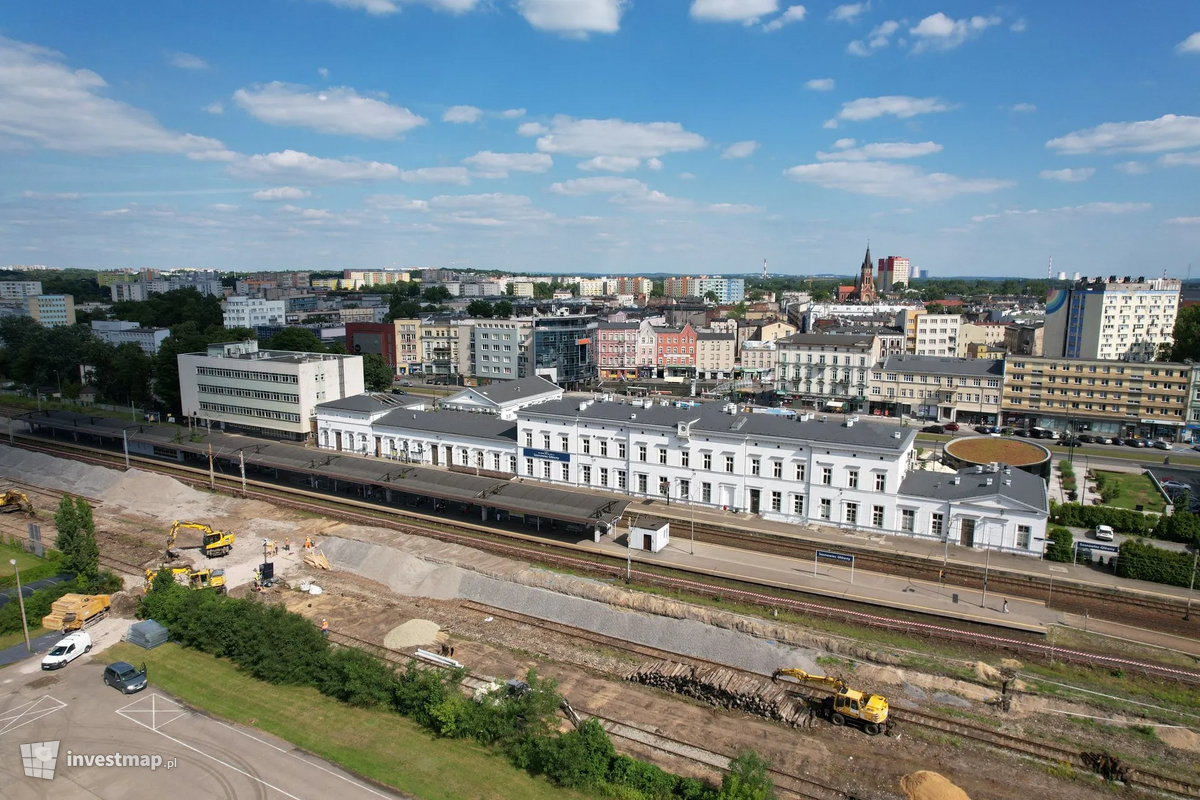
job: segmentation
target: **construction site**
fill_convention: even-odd
[[[422,653],[463,665],[474,681],[519,679],[531,668],[558,681],[559,690],[577,715],[599,719],[619,750],[683,775],[716,780],[732,755],[751,748],[770,760],[779,796],[879,800],[1090,798],[1118,781],[1130,791],[1200,798],[1200,745],[1195,704],[1182,709],[1168,698],[1198,691],[1180,683],[1142,683],[1135,697],[1110,694],[1115,672],[1104,669],[1104,683],[1053,686],[1046,674],[995,651],[986,655],[942,646],[918,657],[894,640],[813,624],[765,604],[757,609],[702,602],[625,584],[621,579],[572,574],[525,559],[324,513],[207,491],[154,472],[117,469],[0,445],[0,476],[25,496],[48,543],[54,540],[52,513],[64,491],[92,502],[102,566],[124,576],[126,591],[112,597],[109,614],[130,618],[150,574],[166,565],[179,582],[282,605],[327,629],[334,644],[362,648],[400,664]],[[25,536],[27,515],[0,515],[0,534],[14,542]],[[1195,660],[1172,655],[1166,663],[1195,668]]]

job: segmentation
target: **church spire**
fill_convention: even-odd
[[[869,239],[868,241],[863,266],[864,269],[873,269],[873,266],[870,252]]]

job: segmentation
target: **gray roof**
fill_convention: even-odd
[[[882,370],[892,372],[907,372],[960,376],[1003,378],[1005,361],[997,359],[974,359],[913,355],[891,355],[884,362]]]
[[[470,390],[482,395],[498,405],[558,391],[562,391],[556,384],[539,376],[532,376],[513,380],[500,382],[478,387],[471,387]],[[446,398],[442,403],[453,403],[455,395]]]
[[[709,340],[730,341],[734,341],[737,335],[730,333],[706,332],[697,333],[698,340]]]
[[[995,499],[1009,501],[1044,513],[1048,510],[1046,486],[1042,478],[1017,468],[1006,469],[1002,464],[998,472],[977,473],[973,467],[960,470],[954,475],[930,471],[914,470],[909,472],[901,484],[899,494],[943,500]],[[956,484],[952,481],[956,477],[960,481]],[[989,478],[993,483],[987,485]]]
[[[615,322],[603,321],[598,324],[598,330],[623,330],[636,329],[640,327],[640,323],[637,321]]]
[[[362,394],[316,404],[317,411],[324,409],[331,409],[370,413],[397,407],[410,399],[404,396],[390,395]]]
[[[859,347],[864,346],[868,347],[872,344],[873,334],[793,334],[793,335],[776,340],[777,344],[821,345]]]
[[[452,434],[478,438],[491,439],[509,442],[515,442],[517,438],[517,422],[510,420],[502,420],[496,415],[446,410],[434,412],[425,412],[406,409],[398,409],[387,414],[376,422],[376,426],[432,433]]]
[[[802,421],[776,414],[758,413],[725,414],[722,404],[710,403],[688,408],[655,404],[648,409],[641,405],[616,402],[594,402],[581,412],[578,400],[560,400],[541,404],[519,411],[518,416],[546,414],[569,418],[627,424],[631,422],[631,416],[636,415],[636,425],[674,428],[678,422],[691,422],[693,434],[704,431],[752,437],[767,437],[882,449],[897,452],[906,449],[916,436],[915,429],[865,421],[847,427],[837,416],[817,415],[812,420]]]

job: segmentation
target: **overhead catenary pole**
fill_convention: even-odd
[[[241,477],[243,496],[245,497],[247,493],[246,482],[246,478],[244,456],[244,451],[239,451],[239,464]]]
[[[16,559],[10,559],[10,563],[13,567],[16,578],[17,589],[23,629],[27,652],[32,652],[29,636],[19,572],[17,565]]]
[[[127,430],[123,429],[122,433],[123,437],[123,445],[125,465],[128,470],[130,467],[129,451],[128,446]]]
[[[215,479],[213,463],[212,447],[210,442],[208,446],[208,457],[210,481],[210,490],[215,490]]]
[[[1197,569],[1197,562],[1200,557],[1200,544],[1193,545],[1194,551],[1193,568],[1189,587],[1189,591],[1185,613],[1184,620],[1190,620],[1190,610],[1195,582]]]
[[[986,607],[986,599],[988,575],[988,570],[990,563],[990,546],[986,547],[985,562],[985,571],[982,586],[982,591],[981,608]]]

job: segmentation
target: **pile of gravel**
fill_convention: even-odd
[[[388,586],[392,590],[403,595],[447,599],[457,597],[463,571],[457,567],[434,564],[394,548],[340,537],[327,537],[322,540],[321,549],[333,568],[346,570]]]

